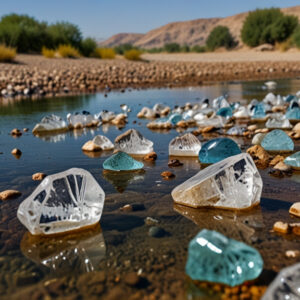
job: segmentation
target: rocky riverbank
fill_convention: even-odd
[[[94,93],[100,91],[107,92],[112,89],[190,86],[203,84],[214,81],[227,81],[284,78],[300,76],[300,61],[294,53],[295,61],[292,56],[289,60],[272,59],[268,61],[252,60],[237,61],[237,58],[230,60],[226,59],[222,61],[222,53],[219,53],[219,60],[181,61],[177,60],[170,61],[154,59],[147,61],[133,62],[122,59],[105,60],[81,58],[77,59],[49,59],[35,55],[18,55],[15,64],[0,63],[0,99],[9,98],[40,97],[52,97],[56,96]]]

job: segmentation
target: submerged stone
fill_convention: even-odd
[[[224,159],[234,155],[242,153],[238,145],[232,140],[228,138],[217,138],[209,141],[202,145],[202,147],[199,153],[199,158],[200,162],[206,164],[210,164],[218,162]]]
[[[129,155],[126,153],[121,151],[114,154],[103,162],[103,169],[113,171],[127,171],[138,170],[143,168],[143,163],[139,162],[134,159]]]
[[[298,152],[297,152],[292,155],[285,158],[284,163],[287,165],[292,167],[293,168],[297,170],[300,170],[300,151]]]
[[[276,300],[274,299],[282,300],[296,300],[300,299],[300,263],[296,264],[281,270],[275,279],[270,285],[265,293],[262,298],[262,300]]]
[[[67,130],[68,128],[68,126],[66,122],[60,117],[53,114],[43,118],[40,123],[36,124],[33,130],[31,131],[34,133],[45,133],[53,131],[60,131]]]
[[[261,256],[257,250],[241,242],[228,238],[220,233],[219,232],[203,229],[190,241],[188,249],[188,257],[185,269],[187,274],[194,280],[206,281],[225,284],[232,286],[239,285],[246,281],[255,279],[261,274],[263,267],[263,261]]]
[[[198,156],[199,152],[201,148],[201,144],[197,137],[191,133],[187,133],[181,136],[173,138],[169,144],[169,155],[172,156]]]
[[[173,198],[176,203],[197,208],[202,207],[216,207],[232,209],[245,209],[259,204],[263,183],[259,173],[250,155],[243,153],[228,158],[206,168],[175,188],[171,193]]]
[[[77,168],[73,168],[63,172],[47,176],[29,197],[24,200],[19,206],[17,214],[19,220],[33,235],[42,234],[46,235],[65,232],[78,229],[83,227],[92,225],[99,222],[102,213],[105,197],[105,193],[91,174],[86,170]]]
[[[283,131],[281,130],[277,129],[268,133],[264,138],[261,143],[261,145],[265,150],[270,151],[279,151],[286,152],[293,151],[294,149],[294,144],[291,138]]]
[[[145,138],[141,133],[134,129],[130,129],[116,138],[115,141],[115,148],[121,151],[125,152],[129,154],[137,154],[137,155],[141,154],[146,154],[152,152],[153,152],[153,142]]]

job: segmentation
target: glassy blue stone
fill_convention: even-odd
[[[298,101],[297,97],[296,99],[292,100],[289,105],[289,109],[293,109],[294,108],[299,107]]]
[[[220,108],[217,112],[216,114],[223,117],[228,118],[229,118],[233,115],[232,113],[232,109],[229,107],[222,107],[224,108]]]
[[[270,151],[279,151],[286,152],[293,151],[294,149],[294,144],[291,138],[283,131],[281,130],[277,129],[268,133],[264,138],[261,143],[261,145],[265,150]]]
[[[231,109],[234,110],[238,109],[241,105],[240,102],[234,102],[230,104]]]
[[[258,103],[253,109],[253,113],[252,118],[255,119],[261,119],[266,117],[266,111],[264,103]]]
[[[300,151],[298,152],[297,152],[292,155],[285,158],[284,162],[285,164],[290,166],[295,169],[300,169]]]
[[[206,281],[225,284],[233,287],[234,286],[239,285],[246,281],[255,279],[261,274],[263,267],[263,261],[261,256],[257,250],[241,242],[231,239],[230,239],[218,232],[204,229],[193,238],[189,244],[188,253],[188,257],[185,269],[188,276],[190,276],[193,280]]]
[[[298,107],[294,107],[296,108],[289,109],[287,110],[286,115],[285,115],[287,119],[294,120],[299,120],[300,118],[300,108]]]
[[[182,120],[182,115],[177,113],[173,113],[175,114],[171,114],[168,118],[168,121],[172,123],[172,125],[176,125],[178,122]]]
[[[291,102],[292,100],[296,99],[296,96],[292,95],[287,95],[284,99],[285,102]]]
[[[204,144],[201,149],[199,153],[199,158],[200,162],[206,164],[210,164],[218,162],[224,159],[241,153],[241,151],[239,147],[232,139],[226,138],[217,138],[209,141]]]
[[[129,155],[126,153],[121,151],[114,154],[103,162],[103,167],[105,170],[116,171],[128,171],[142,169],[144,165],[142,164],[144,163],[139,162],[134,159]]]

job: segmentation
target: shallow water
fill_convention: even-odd
[[[141,300],[143,295],[152,294],[154,298],[166,294],[173,298],[180,296],[190,299],[202,299],[198,291],[184,275],[184,268],[189,240],[202,228],[214,229],[256,247],[261,253],[265,262],[265,271],[257,283],[262,284],[270,282],[278,270],[287,265],[295,263],[298,259],[288,259],[284,257],[285,250],[300,249],[299,239],[294,235],[281,236],[270,232],[275,221],[298,221],[289,216],[288,210],[292,202],[299,200],[299,173],[295,173],[291,178],[278,179],[268,176],[268,170],[261,171],[264,182],[261,206],[243,213],[209,209],[198,210],[174,205],[170,193],[173,188],[199,171],[201,167],[197,158],[179,158],[183,163],[183,167],[173,168],[176,178],[169,181],[162,180],[160,173],[168,169],[168,145],[170,140],[179,134],[175,129],[163,133],[149,130],[146,126],[147,121],[137,119],[136,115],[143,106],[151,107],[158,102],[173,106],[196,101],[203,98],[213,98],[226,93],[231,101],[240,101],[244,103],[254,98],[261,100],[268,91],[262,90],[262,82],[242,82],[217,84],[199,87],[174,89],[158,89],[109,93],[107,98],[102,94],[54,99],[24,100],[17,102],[4,99],[0,106],[0,190],[16,189],[22,192],[21,198],[0,203],[0,295],[10,297],[35,291],[55,297],[55,292],[45,289],[45,281],[57,278],[63,282],[63,288],[57,288],[56,296],[73,295],[85,298],[92,294],[96,298],[104,298],[114,289],[121,287],[123,293],[132,294],[141,293]],[[91,172],[107,194],[103,215],[97,228],[75,235],[51,239],[33,239],[15,217],[19,203],[29,195],[39,183],[31,179],[32,174],[40,171],[50,175],[72,167],[83,168]],[[86,155],[80,150],[83,144],[97,134],[104,134],[113,141],[120,134],[130,128],[136,128],[147,138],[153,141],[158,158],[155,163],[145,163],[145,172],[131,173],[119,176],[102,173],[102,162],[113,152],[105,152],[98,155]],[[120,130],[113,126],[102,126],[97,128],[46,136],[39,138],[32,135],[30,130],[46,115],[52,113],[64,117],[70,112],[86,110],[93,114],[105,109],[121,113],[120,104],[127,103],[132,111],[129,115],[127,126]],[[79,282],[88,280],[82,274],[91,271],[104,271],[105,279],[98,285],[98,289],[88,288]],[[300,89],[300,80],[279,80],[276,92],[283,95],[295,93]],[[147,216],[159,220],[158,226],[163,227],[167,234],[161,238],[148,237],[149,226],[143,221]],[[123,280],[130,271],[138,272],[144,280],[136,287],[125,285]],[[144,204],[144,209],[131,212],[121,212],[120,207],[131,203]],[[30,131],[17,138],[11,137],[9,133],[14,128],[26,128]],[[23,153],[19,160],[9,153],[14,148],[19,148]],[[250,141],[243,138],[236,138],[237,142],[245,149]],[[211,139],[214,135],[204,135],[201,140]]]

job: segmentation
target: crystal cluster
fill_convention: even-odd
[[[53,114],[43,118],[40,123],[36,124],[33,130],[31,131],[35,134],[40,133],[45,133],[53,131],[63,131],[68,129],[68,126],[66,122],[60,117]]]
[[[60,233],[75,230],[83,227],[92,225],[99,222],[102,213],[105,197],[105,193],[90,173],[83,169],[73,168],[66,171],[52,175],[47,176],[34,191],[33,193],[20,204],[17,214],[18,218],[23,225],[34,235],[42,234],[46,235]]]
[[[173,138],[169,144],[169,155],[172,156],[198,156],[199,152],[201,148],[201,144],[197,137],[191,133],[187,133],[181,136]]]
[[[264,138],[261,143],[261,145],[265,150],[270,151],[288,152],[294,150],[294,145],[293,141],[284,131],[277,129],[276,129],[267,134]]]
[[[229,238],[215,231],[211,231],[204,229],[193,238],[189,244],[188,251],[188,257],[185,269],[187,274],[194,280],[206,281],[226,284],[230,286],[234,286],[239,285],[246,281],[255,279],[259,276],[263,268],[263,261],[259,252],[255,249],[241,242]]]
[[[253,206],[259,204],[263,183],[259,173],[250,155],[245,153],[244,153],[227,158],[206,168],[172,190],[172,196],[175,202],[176,203],[197,208],[202,207],[215,207],[231,209],[245,209]]]
[[[129,171],[138,170],[143,168],[143,163],[137,161],[125,152],[120,151],[114,154],[106,160],[105,160],[103,164],[103,168],[104,170],[115,171]]]

